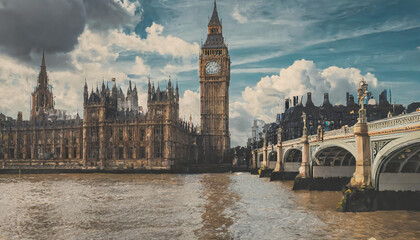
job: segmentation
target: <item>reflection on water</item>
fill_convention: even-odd
[[[409,239],[420,238],[420,213],[407,211],[385,211],[369,213],[337,213],[334,208],[341,196],[341,192],[323,192],[291,191],[292,182],[273,182],[246,174],[156,175],[69,174],[58,175],[25,175],[21,177],[10,175],[0,176],[0,239],[176,239],[366,239],[373,237],[380,239]]]
[[[204,209],[201,217],[202,219],[202,225],[200,229],[195,232],[199,239],[233,239],[229,231],[230,226],[234,223],[235,215],[227,211],[239,200],[239,196],[233,192],[229,190],[230,183],[230,179],[229,175],[223,174],[205,174],[201,180],[203,187],[201,197],[205,200]]]

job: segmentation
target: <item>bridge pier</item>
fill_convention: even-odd
[[[343,199],[338,203],[338,210],[343,212],[352,211],[373,211],[377,210],[378,200],[378,193],[372,185],[371,182],[371,162],[370,139],[368,132],[368,127],[367,122],[366,111],[363,107],[363,102],[362,107],[359,111],[358,123],[355,124],[354,128],[354,132],[356,144],[356,168],[350,183],[347,187],[347,189],[344,193]]]
[[[293,188],[293,190],[308,189],[308,187],[312,180],[310,175],[309,154],[309,144],[307,131],[306,120],[306,115],[307,114],[303,113],[303,120],[304,124],[303,129],[303,135],[301,140],[302,146],[302,163],[300,168],[299,169],[299,174],[296,176]]]
[[[267,139],[265,136],[264,140],[263,151],[263,161],[259,170],[259,177],[270,177],[273,170],[274,169],[269,169],[268,152]]]
[[[252,153],[252,157],[251,170],[250,170],[252,175],[257,175],[258,173],[258,165],[257,150],[253,150]]]
[[[356,169],[349,186],[355,187],[366,186],[371,186],[371,160],[370,141],[368,133],[368,127],[367,122],[359,121],[354,127],[354,131],[356,143]]]
[[[264,139],[263,154],[263,160],[261,168],[264,169],[268,167],[268,150],[267,143],[266,139]]]
[[[285,172],[284,172],[283,153],[282,140],[281,133],[282,135],[282,130],[283,129],[279,128],[277,133],[278,133],[277,153],[277,157],[276,166],[270,177],[270,181],[281,180],[286,180]]]

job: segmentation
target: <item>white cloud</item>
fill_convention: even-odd
[[[17,61],[12,58],[2,55],[0,55],[0,95],[1,97],[0,112],[4,113],[9,116],[16,118],[17,111],[22,111],[25,118],[28,118],[30,106],[30,97],[33,90],[32,86],[36,83],[37,72],[31,68],[24,65]]]
[[[150,67],[145,64],[143,60],[143,59],[138,56],[136,56],[135,63],[134,67],[133,65],[133,69],[132,73],[138,75],[142,76],[149,75],[150,73]]]
[[[353,68],[341,68],[334,66],[323,69],[317,68],[313,61],[308,61],[303,59],[295,61],[292,65],[287,68],[282,68],[278,75],[267,76],[262,78],[255,86],[246,88],[242,93],[242,97],[238,101],[231,102],[230,107],[231,126],[232,138],[232,145],[237,144],[244,144],[246,140],[245,136],[250,131],[250,127],[253,119],[260,119],[266,122],[273,122],[277,113],[284,111],[284,100],[286,97],[299,96],[306,96],[303,102],[305,105],[307,92],[312,92],[312,99],[316,105],[322,105],[323,93],[329,93],[331,103],[345,102],[346,92],[356,93],[360,81],[364,78],[372,89],[378,85],[378,81],[374,75],[370,73],[362,75],[359,69]],[[237,138],[237,143],[233,140]]]
[[[188,58],[198,55],[200,47],[199,47],[198,43],[189,43],[179,38],[175,37],[171,35],[164,36],[163,34],[164,26],[154,23],[150,27],[146,28],[147,38],[143,39],[135,33],[126,34],[120,29],[112,30],[108,36],[108,41],[110,46],[120,47],[128,51],[134,51],[142,53],[148,52],[153,53],[157,53],[161,55],[168,55],[173,57],[177,57]]]
[[[239,12],[239,7],[240,6],[236,5],[232,13],[232,18],[239,22],[239,23],[243,24],[247,22],[249,20]]]
[[[194,63],[178,65],[172,64],[168,64],[160,71],[165,75],[177,76],[176,75],[176,74],[184,72],[190,72],[188,71],[198,70],[198,65],[195,61]]]
[[[417,49],[420,50],[420,46],[418,46]]]
[[[188,122],[191,114],[193,122],[194,126],[200,125],[200,96],[199,92],[195,92],[190,90],[186,90],[183,95],[180,99],[180,118],[185,118]]]
[[[231,72],[232,73],[238,74],[243,73],[275,73],[279,72],[280,68],[244,68],[242,69],[232,69]]]

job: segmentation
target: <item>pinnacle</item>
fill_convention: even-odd
[[[42,63],[41,67],[46,67],[45,58],[44,50],[43,49],[42,58]]]
[[[214,2],[214,8],[212,16],[209,23],[209,26],[221,26],[221,25],[218,15],[216,0]]]

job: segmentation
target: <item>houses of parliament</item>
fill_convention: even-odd
[[[192,164],[217,164],[226,162],[230,145],[229,122],[229,103],[230,59],[228,49],[225,43],[215,1],[213,13],[208,24],[207,41],[202,45],[199,60],[201,127],[196,127],[190,122],[182,121],[179,117],[179,89],[177,84],[173,85],[170,80],[164,90],[149,81],[147,91],[147,112],[143,112],[139,106],[137,88],[130,83],[125,95],[116,83],[117,79],[112,79],[114,85],[110,87],[104,83],[95,89],[90,89],[85,82],[83,92],[83,117],[77,116],[71,120],[63,111],[55,109],[53,92],[49,84],[45,56],[43,55],[36,86],[31,96],[30,120],[23,120],[22,112],[19,112],[16,119],[0,114],[0,169],[33,168],[96,169],[144,169],[171,170]]]

